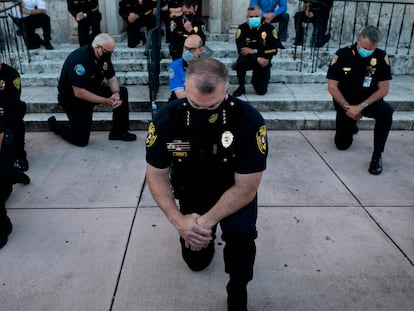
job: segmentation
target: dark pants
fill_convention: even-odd
[[[265,67],[260,66],[257,62],[255,57],[252,55],[243,56],[239,55],[236,65],[238,82],[240,86],[245,86],[245,81],[246,73],[249,69],[253,71],[252,75],[252,79],[251,81],[256,93],[259,95],[263,95],[267,93],[268,86],[270,78],[270,69],[272,65],[271,62]]]
[[[36,15],[31,15],[27,17],[24,18],[25,30],[25,31],[27,35],[27,40],[28,42],[32,42],[36,36],[35,33],[36,28],[42,28],[43,32],[43,38],[45,42],[46,43],[50,43],[51,39],[51,30],[50,17],[46,14],[38,14]]]
[[[56,130],[56,134],[60,135],[65,140],[77,146],[83,147],[88,144],[92,127],[92,117],[95,104],[70,96],[65,97],[64,95],[59,94],[58,99],[59,103],[64,109],[69,119],[70,127],[59,125]],[[128,92],[125,87],[120,87],[120,96],[123,104],[113,110],[113,123],[111,132],[116,133],[120,133],[129,130],[129,115]],[[112,93],[108,86],[103,86],[94,93],[100,96],[108,98],[112,95]]]
[[[132,48],[137,46],[142,40],[145,40],[145,34],[142,38],[141,29],[142,27],[146,26],[147,30],[148,31],[156,26],[156,23],[155,16],[151,14],[138,18],[135,22],[131,23],[129,23],[126,19],[127,27],[128,47]]]
[[[225,272],[229,274],[229,281],[227,285],[228,301],[230,306],[237,307],[235,310],[245,310],[247,302],[247,292],[246,287],[248,283],[253,277],[253,270],[256,252],[255,240],[257,237],[256,225],[257,215],[257,196],[252,202],[236,213],[227,217],[220,222],[222,233],[222,238],[225,243],[223,252],[225,267]],[[184,240],[180,238],[183,258],[191,270],[195,271],[199,271],[207,267],[210,263],[214,255],[214,239],[207,248],[200,251],[191,251],[191,249],[185,247]],[[196,213],[203,214],[209,209],[198,199],[194,199],[190,200],[180,199],[180,209],[183,214],[187,214]]]
[[[78,33],[79,45],[81,46],[91,43],[94,38],[97,35],[101,32],[100,28],[101,14],[98,10],[89,14],[86,19],[84,19],[78,22]]]
[[[4,118],[5,128],[10,130],[12,133],[14,138],[16,150],[16,159],[26,159],[25,144],[25,130],[24,117],[26,113],[26,103],[22,101],[19,102],[12,105],[12,109],[7,108],[4,114]]]
[[[305,34],[304,31],[303,23],[312,23],[313,27],[312,41],[313,41],[316,47],[322,47],[329,39],[326,34],[328,26],[329,17],[330,9],[323,7],[319,9],[313,10],[311,11],[315,14],[313,18],[308,18],[304,12],[297,12],[294,17],[295,29],[296,32],[295,45],[302,45],[303,43]]]
[[[287,13],[281,13],[283,14],[276,15],[271,22],[272,23],[279,23],[278,30],[278,35],[281,41],[286,41],[287,39],[287,33],[289,18],[289,14]]]
[[[11,172],[14,169],[13,164],[15,160],[15,148],[14,139],[8,139],[5,134],[2,145],[0,153],[0,234],[6,233],[9,225],[10,221],[7,215],[6,207],[5,203],[12,191],[13,182],[13,178]],[[11,137],[12,135],[8,136]]]
[[[374,153],[379,154],[383,152],[392,123],[392,117],[394,110],[388,103],[383,100],[379,100],[363,110],[363,116],[373,118],[375,119],[374,136]],[[357,121],[352,119],[347,116],[345,110],[335,103],[335,108],[337,112],[336,119],[336,125],[335,144],[339,150],[345,150],[349,148],[353,141],[353,135]]]

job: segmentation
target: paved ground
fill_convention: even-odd
[[[227,309],[225,288],[227,277],[223,271],[222,242],[217,240],[217,253],[210,267],[199,273],[190,272],[180,258],[177,234],[153,202],[145,183],[145,132],[137,132],[139,140],[133,143],[108,141],[106,132],[94,132],[87,148],[78,148],[67,144],[50,132],[26,134],[32,184],[16,187],[7,205],[14,227],[8,243],[0,252],[0,309],[6,311],[132,310],[145,311],[215,311]],[[414,310],[414,131],[392,131],[383,157],[384,171],[381,176],[373,176],[366,172],[371,155],[372,131],[360,131],[349,151],[337,151],[332,143],[333,131],[270,131],[270,152],[267,169],[259,193],[259,209],[257,251],[254,280],[249,284],[249,310]]]

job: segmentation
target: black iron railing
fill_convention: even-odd
[[[14,13],[16,10],[20,10],[19,1],[0,1],[0,54],[4,62],[16,68],[22,73],[21,60],[25,54],[30,62],[30,53],[26,46],[24,38],[25,33],[23,24],[17,25],[19,20],[14,17]]]
[[[343,47],[354,43],[359,33],[364,26],[371,25],[377,26],[381,30],[383,37],[379,44],[379,48],[385,49],[389,53],[410,55],[414,48],[413,36],[414,32],[414,1],[396,1],[338,0],[334,0],[330,13],[327,33],[330,33],[331,37],[328,43],[321,48],[315,47],[312,43],[310,24],[305,25],[305,44],[300,47],[300,54],[295,47],[295,56],[301,59],[299,70],[302,71],[304,64],[313,73],[318,67],[318,63],[320,50]],[[302,10],[303,0],[298,3],[298,10]],[[302,53],[308,49],[310,53]]]

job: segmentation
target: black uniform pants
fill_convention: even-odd
[[[92,117],[95,104],[70,96],[64,96],[63,94],[59,94],[58,99],[60,105],[64,108],[69,120],[70,127],[67,127],[59,125],[56,130],[56,134],[60,135],[62,138],[71,143],[78,146],[83,147],[88,144],[92,127]],[[113,123],[111,132],[116,133],[121,133],[129,129],[129,113],[128,92],[125,87],[120,87],[120,96],[123,104],[113,110]],[[113,94],[108,86],[103,86],[94,93],[100,96],[108,98]]]
[[[145,26],[146,26],[147,30],[148,31],[156,26],[155,16],[151,14],[150,14],[138,18],[135,22],[131,23],[130,23],[126,19],[127,27],[128,47],[133,48],[137,46],[141,41],[141,40],[145,40],[145,35],[143,39],[141,33],[141,28]]]
[[[46,43],[50,43],[51,39],[51,30],[50,17],[46,14],[39,14],[35,15],[31,15],[27,17],[24,18],[25,28],[26,34],[27,32],[28,41],[31,42],[32,38],[35,37],[35,32],[36,28],[42,28],[43,32],[43,38]]]
[[[270,78],[270,70],[272,65],[271,62],[265,67],[260,66],[256,60],[256,56],[250,55],[245,56],[239,55],[236,63],[238,82],[240,86],[244,86],[245,82],[246,72],[249,70],[253,70],[251,82],[255,90],[258,95],[263,95],[267,93],[268,86]]]
[[[283,14],[276,15],[271,22],[272,23],[279,23],[278,30],[278,35],[281,41],[286,41],[287,39],[287,34],[289,18],[289,14],[287,13],[281,13]]]
[[[11,109],[7,108],[4,114],[4,118],[5,128],[8,129],[12,132],[14,138],[16,150],[16,159],[26,159],[25,144],[25,130],[24,117],[26,113],[26,102],[20,101],[13,104]]]
[[[15,149],[14,142],[6,142],[4,139],[0,153],[0,233],[8,227],[9,223],[9,218],[7,217],[7,213],[5,203],[12,191],[13,181],[10,175],[10,170],[13,169],[13,164],[15,160]]]
[[[253,269],[255,260],[256,250],[255,240],[257,237],[256,223],[257,217],[257,196],[251,203],[234,214],[227,217],[220,222],[222,233],[222,238],[225,243],[223,252],[225,267],[225,272],[229,274],[229,281],[227,285],[227,289],[229,305],[234,307],[239,306],[236,310],[245,310],[247,302],[247,292],[246,287],[248,283],[253,277]],[[195,271],[199,271],[207,267],[210,263],[214,255],[214,240],[210,242],[208,247],[200,251],[191,251],[191,249],[185,247],[184,240],[180,238],[183,258],[191,270]],[[183,214],[187,214],[196,213],[203,214],[209,209],[204,207],[200,199],[186,199],[180,198],[180,209]]]
[[[388,103],[383,100],[379,100],[363,110],[363,116],[373,118],[375,119],[374,136],[374,153],[379,154],[383,152],[392,123],[392,117],[394,110]],[[336,117],[336,125],[335,144],[339,150],[345,150],[349,148],[353,141],[353,136],[356,125],[356,121],[348,117],[344,109],[337,104],[334,105],[337,112]]]
[[[295,45],[302,45],[304,40],[304,30],[303,23],[312,23],[313,29],[312,39],[316,47],[322,47],[326,42],[326,36],[325,34],[327,30],[329,18],[330,9],[328,9],[323,7],[316,10],[311,10],[314,14],[313,18],[308,18],[303,11],[295,13],[294,19],[296,35],[295,41]]]
[[[79,45],[81,46],[91,43],[94,38],[97,35],[102,31],[100,29],[101,13],[98,11],[94,12],[92,12],[88,14],[87,18],[82,20],[78,22],[78,33]]]

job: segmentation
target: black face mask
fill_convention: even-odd
[[[206,109],[197,109],[190,106],[190,110],[191,120],[192,124],[197,127],[202,126],[210,126],[218,122],[221,122],[222,114],[221,116],[221,111],[220,107],[221,105],[218,106],[218,107],[212,110]]]
[[[194,14],[190,13],[188,13],[184,15],[184,19],[185,21],[189,21],[191,22],[193,18]]]
[[[111,54],[109,53],[105,53],[104,51],[100,57],[99,56],[99,61],[104,62],[109,62],[111,58]]]

